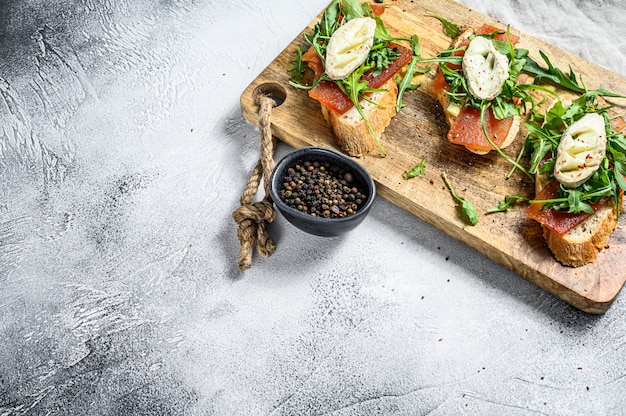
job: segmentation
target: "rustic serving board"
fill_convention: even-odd
[[[427,74],[415,79],[422,84],[418,90],[407,92],[404,97],[405,107],[394,118],[381,138],[388,155],[382,158],[377,150],[357,160],[370,172],[377,184],[378,194],[534,283],[579,309],[591,313],[604,313],[610,306],[626,281],[626,220],[623,215],[609,242],[595,263],[577,268],[565,267],[556,261],[545,244],[540,226],[525,217],[523,207],[514,208],[505,213],[485,215],[486,210],[493,207],[507,195],[519,194],[529,197],[534,195],[532,181],[519,172],[506,180],[511,165],[493,151],[487,156],[475,155],[458,146],[449,144],[446,138],[448,128],[441,108],[429,91],[436,67]],[[321,12],[246,89],[241,96],[241,106],[244,117],[258,126],[258,107],[255,101],[259,92],[273,95],[282,101],[271,113],[272,132],[279,139],[296,148],[312,145],[339,149],[333,140],[331,132],[323,119],[317,102],[309,98],[306,92],[290,87],[287,69],[298,45],[303,46],[302,33],[309,32],[321,16]],[[504,28],[504,24],[452,1],[397,0],[384,12],[383,19],[394,35],[410,37],[413,33],[419,36],[423,50],[422,58],[434,57],[451,43],[439,22],[426,14],[432,12],[460,25],[474,27],[487,23]],[[512,33],[522,37],[517,46],[531,51],[531,56],[541,63],[538,51],[543,50],[556,66],[565,69],[570,65],[576,73],[583,74],[587,86],[594,88],[602,85],[609,90],[626,95],[626,79],[594,64],[511,28]],[[456,192],[473,203],[481,215],[477,226],[467,226],[441,177],[444,171]],[[402,173],[418,163],[424,157],[426,161],[425,177],[406,180]],[[619,112],[626,112],[626,100],[611,100]],[[513,158],[518,154],[521,142],[506,149]]]

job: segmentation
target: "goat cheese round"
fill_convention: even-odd
[[[558,146],[555,167],[555,178],[567,188],[576,188],[590,178],[599,167],[606,153],[606,134],[604,118],[597,113],[589,113],[568,127],[563,134]]]
[[[469,91],[475,98],[487,100],[491,100],[499,95],[505,82],[509,75],[509,62],[507,57],[496,50],[491,40],[481,36],[476,36],[470,43],[463,57],[462,66],[467,82]]]
[[[351,73],[365,61],[373,45],[374,37],[376,26],[376,21],[369,17],[351,19],[335,31],[328,42],[326,53],[325,72],[331,79],[336,80],[343,79]]]

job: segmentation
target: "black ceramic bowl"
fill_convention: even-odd
[[[308,233],[325,237],[330,237],[342,235],[352,230],[360,224],[368,214],[375,196],[375,184],[371,176],[361,165],[345,154],[324,147],[305,147],[290,153],[277,163],[270,179],[270,195],[279,211],[291,224]],[[308,162],[317,162],[336,167],[351,174],[349,187],[357,187],[364,196],[357,210],[353,213],[341,217],[327,218],[321,215],[314,216],[307,212],[303,212],[288,204],[285,197],[281,197],[281,190],[290,166],[292,169],[297,164],[304,164]]]

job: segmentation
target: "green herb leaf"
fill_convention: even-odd
[[[468,219],[471,225],[475,225],[478,223],[479,217],[477,212],[475,208],[470,202],[465,199],[461,199],[461,204],[463,212],[464,212]]]
[[[384,89],[379,89],[369,88],[367,80],[361,80],[364,73],[372,68],[365,66],[361,66],[354,71],[340,82],[336,83],[344,93],[348,96],[366,124],[370,133],[375,140],[379,149],[384,157],[386,156],[386,152],[378,136],[374,130],[368,118],[364,112],[360,99],[363,99],[371,103],[378,105],[366,96],[365,93],[372,92],[380,92],[387,91]]]
[[[371,75],[372,77],[376,77],[396,59],[402,54],[398,49],[393,49],[389,47],[384,43],[379,42],[374,44],[369,53],[364,64],[366,66],[371,66],[373,69]]]
[[[439,20],[442,24],[445,32],[448,36],[452,38],[456,38],[461,32],[459,26],[451,22],[440,16],[430,12],[426,13],[430,16],[434,17]]]
[[[422,158],[422,159],[419,164],[415,165],[410,171],[404,171],[403,175],[405,179],[409,179],[413,178],[417,176],[423,177],[425,173],[426,158]]]
[[[403,106],[404,108],[403,97],[405,90],[416,90],[422,84],[413,84],[412,81],[416,73],[424,74],[430,71],[430,67],[426,67],[421,69],[417,69],[417,64],[420,62],[421,48],[418,35],[413,35],[411,39],[411,45],[413,53],[412,59],[408,66],[405,74],[400,82],[398,82],[398,95],[396,101],[396,112],[400,111]]]
[[[303,75],[306,69],[306,66],[302,60],[303,53],[301,47],[297,45],[296,50],[296,54],[291,60],[292,64],[288,69],[289,72],[292,72],[290,79],[297,83],[302,83]]]
[[[623,175],[626,175],[626,165],[622,162],[615,162],[614,174],[615,176],[616,182],[621,189],[626,190],[626,180]]]
[[[497,206],[486,211],[486,214],[501,212],[505,212],[513,205],[524,201],[528,201],[528,198],[523,197],[518,194],[513,195],[505,195],[504,201],[500,201]]]
[[[487,131],[485,121],[485,114],[491,103],[481,99],[480,108],[480,120],[482,129],[484,136],[489,144],[494,148],[497,153],[514,166],[529,177],[533,177],[521,164],[504,153],[493,141],[490,137]]]
[[[339,0],[333,0],[326,9],[323,16],[321,20],[314,29],[314,33],[318,32],[320,36],[324,37],[329,38],[336,29],[338,24],[338,17],[340,13]]]
[[[569,207],[567,213],[576,213],[585,212],[593,215],[594,211],[590,205],[586,203],[581,200],[582,192],[577,190],[568,191],[568,205]]]
[[[575,75],[570,67],[570,74],[566,75],[563,71],[553,66],[549,59],[543,51],[538,51],[548,68],[543,68],[535,61],[531,58],[527,56],[527,62],[523,69],[526,72],[535,76],[535,81],[540,82],[546,80],[557,86],[579,93],[584,93],[585,89],[579,85]]]
[[[479,216],[473,204],[468,201],[464,198],[456,194],[451,185],[447,177],[445,172],[443,172],[442,177],[446,186],[450,192],[451,196],[459,203],[461,204],[461,208],[466,220],[473,226],[477,224],[479,219]]]
[[[360,0],[342,0],[341,5],[342,11],[347,20],[350,20],[356,18],[364,17],[365,15],[362,4],[361,4]]]

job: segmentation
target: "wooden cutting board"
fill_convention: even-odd
[[[506,180],[511,165],[493,151],[487,156],[475,155],[458,146],[449,144],[446,138],[448,128],[441,108],[429,91],[436,68],[434,64],[431,72],[415,79],[422,84],[418,90],[407,92],[404,97],[405,107],[394,118],[382,137],[387,156],[382,158],[376,149],[368,155],[357,159],[371,174],[376,182],[379,195],[466,244],[579,309],[591,313],[604,313],[610,306],[626,281],[626,218],[622,216],[616,229],[595,263],[577,268],[565,267],[556,261],[546,246],[538,223],[525,218],[524,207],[516,207],[505,213],[484,215],[486,210],[493,207],[507,195],[533,196],[533,182],[519,172]],[[282,141],[296,148],[312,145],[338,149],[323,118],[317,102],[309,98],[306,92],[290,87],[288,69],[297,45],[305,46],[301,33],[309,33],[321,16],[322,11],[241,94],[241,106],[244,117],[251,123],[258,125],[258,107],[255,101],[259,91],[285,101],[271,110],[272,133]],[[417,33],[423,46],[422,58],[434,57],[451,43],[439,22],[426,14],[432,12],[460,25],[476,27],[485,22],[505,29],[505,24],[449,0],[431,1],[414,0],[408,1],[393,1],[382,17],[393,35],[407,37]],[[626,79],[614,73],[511,28],[512,33],[521,37],[518,47],[528,49],[535,60],[542,62],[537,51],[543,50],[557,67],[567,69],[570,64],[575,72],[583,75],[587,86],[594,89],[601,85],[611,91],[626,95]],[[442,179],[444,171],[456,192],[474,204],[480,214],[479,223],[473,227],[465,224],[456,205]],[[426,158],[425,176],[406,180],[402,174],[421,161]],[[626,100],[612,100],[620,113],[626,111]],[[518,154],[521,142],[506,149],[506,153],[514,157]]]

